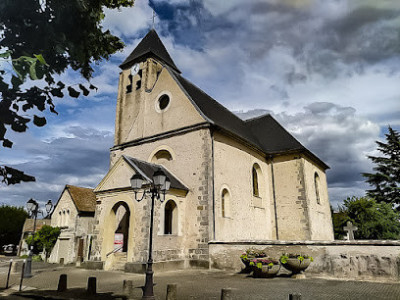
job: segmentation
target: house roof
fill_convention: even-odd
[[[177,178],[164,167],[164,166],[156,164],[151,163],[134,158],[124,155],[123,156],[123,157],[135,171],[144,177],[148,182],[152,182],[153,173],[159,169],[160,169],[164,172],[169,179],[171,183],[170,188],[178,189],[181,190],[188,191],[188,188]]]
[[[93,189],[89,188],[79,187],[71,185],[66,185],[65,189],[68,190],[69,193],[76,206],[78,211],[81,212],[95,212],[96,202],[96,197],[93,191]]]
[[[33,232],[34,226],[34,219],[28,218],[26,218],[23,227],[23,232]],[[41,229],[44,225],[51,225],[51,219],[49,219],[45,218],[47,219],[37,219],[36,221],[36,225],[35,230],[37,231]]]
[[[120,68],[125,69],[131,66],[136,62],[138,62],[147,56],[154,56],[169,66],[177,72],[180,73],[180,70],[176,66],[159,37],[155,30],[151,29],[147,34],[132,52],[125,60],[120,66]]]

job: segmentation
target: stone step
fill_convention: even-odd
[[[114,253],[114,262],[111,268],[111,270],[120,271],[124,271],[125,269],[125,265],[127,261],[127,256],[126,252],[118,252]]]

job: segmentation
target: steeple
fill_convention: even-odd
[[[153,57],[161,61],[161,63],[164,63],[176,71],[176,72],[181,73],[179,69],[176,66],[166,49],[155,30],[151,29],[147,34],[132,52],[128,57],[120,66],[121,69],[126,69],[130,67],[135,63],[140,61],[147,57]]]

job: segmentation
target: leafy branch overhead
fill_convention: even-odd
[[[81,83],[75,86],[68,86],[54,78],[69,69],[79,72],[82,78],[87,82],[92,78],[93,70],[92,64],[108,58],[117,51],[122,49],[124,45],[120,39],[101,27],[101,22],[104,17],[104,8],[117,8],[133,6],[134,0],[101,0],[97,1],[83,0],[58,1],[54,0],[43,1],[39,0],[1,0],[0,5],[0,113],[0,141],[3,147],[12,148],[13,142],[6,137],[7,130],[18,132],[26,131],[30,122],[39,127],[46,125],[46,118],[39,114],[47,109],[53,113],[57,114],[54,103],[54,98],[63,98],[67,94],[71,97],[88,96],[91,90],[96,90],[95,85]],[[17,180],[7,180],[8,185],[19,181]],[[24,88],[24,83],[29,83],[30,88]],[[0,175],[5,182],[4,171]]]

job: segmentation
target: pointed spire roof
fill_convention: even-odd
[[[176,71],[176,72],[181,73],[179,69],[176,66],[165,47],[155,30],[151,29],[138,45],[136,47],[128,57],[120,66],[121,69],[125,69],[131,66],[136,62],[140,61],[142,59],[147,56],[152,56],[160,60],[167,65]]]

